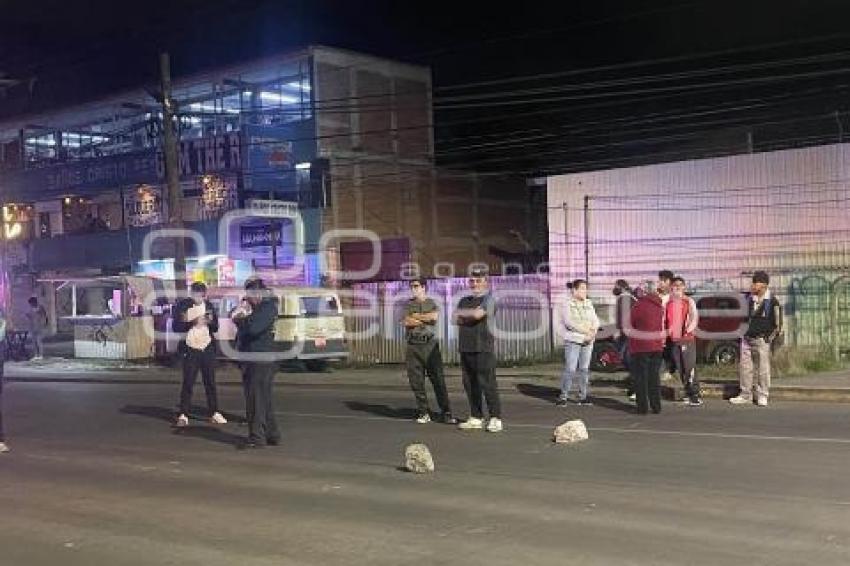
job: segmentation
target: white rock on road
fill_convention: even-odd
[[[419,443],[408,445],[405,449],[405,460],[404,465],[405,469],[411,472],[420,474],[434,472],[435,468],[433,458],[429,449],[426,445]]]
[[[555,428],[553,439],[555,443],[566,444],[570,444],[588,440],[589,436],[585,425],[582,420],[571,420]]]

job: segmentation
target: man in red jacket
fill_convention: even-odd
[[[632,357],[632,364],[634,375],[637,409],[638,414],[646,414],[650,408],[655,415],[661,412],[660,381],[659,372],[666,340],[666,335],[664,327],[665,311],[660,294],[650,292],[640,298],[631,310],[630,319],[625,326],[625,332],[629,339],[629,350]]]
[[[685,294],[686,284],[682,277],[674,277],[671,282],[671,296],[666,306],[666,327],[668,331],[668,345],[674,362],[681,379],[686,395],[685,404],[692,407],[698,407],[702,405],[699,382],[696,373],[696,358],[695,335],[699,320],[698,312],[694,300]]]

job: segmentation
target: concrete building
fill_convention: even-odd
[[[245,220],[220,239],[218,224],[223,215],[253,200],[272,200],[296,207],[304,222],[304,266],[294,283],[318,284],[323,278],[321,265],[351,269],[371,261],[371,249],[350,230],[372,230],[382,242],[381,268],[375,278],[396,279],[404,263],[419,262],[427,275],[435,268],[463,273],[470,262],[484,262],[499,270],[502,251],[519,252],[533,219],[523,179],[486,179],[470,173],[435,168],[430,69],[332,48],[318,46],[174,80],[174,96],[178,103],[183,218],[202,238],[188,246],[195,278],[233,285],[247,271],[244,266],[272,269],[288,265],[295,254],[295,226],[287,220],[271,225],[268,219]],[[82,105],[0,120],[0,184],[6,241],[4,270],[12,278],[15,313],[32,292],[51,302],[55,286],[37,286],[36,280],[140,272],[168,276],[168,247],[155,248],[153,257],[142,257],[144,236],[168,217],[165,202],[160,108],[148,92],[141,88]],[[323,241],[322,234],[332,230],[348,231],[343,237]]]

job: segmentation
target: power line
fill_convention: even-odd
[[[562,78],[585,74],[621,70],[704,59],[775,49],[786,47],[804,45],[850,37],[849,33],[840,33],[789,41],[777,42],[734,48],[660,58],[650,59],[588,67],[566,71],[528,75],[518,77],[514,76],[495,80],[474,82],[435,87],[435,91],[446,91],[500,85],[532,80]]]
[[[439,110],[450,110],[497,107],[514,106],[563,102],[573,100],[583,100],[591,98],[623,97],[635,95],[669,92],[688,91],[747,85],[766,84],[791,80],[809,78],[820,78],[830,76],[837,76],[850,73],[850,68],[837,69],[784,74],[765,77],[757,77],[733,80],[708,82],[690,85],[683,85],[625,90],[617,92],[604,92],[540,98],[530,98],[484,102],[448,104],[435,103],[435,108]]]
[[[610,87],[659,82],[667,82],[678,79],[688,79],[707,76],[728,74],[782,67],[844,61],[850,57],[850,52],[842,51],[840,52],[803,57],[784,59],[774,61],[713,67],[670,73],[647,75],[617,79],[543,87],[496,91],[468,95],[435,97],[438,102],[454,102],[495,99],[504,97],[590,90],[596,90]]]

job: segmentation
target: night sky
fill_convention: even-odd
[[[456,1],[359,2],[353,1],[270,2],[261,0],[184,1],[174,2],[76,2],[0,1],[0,72],[33,85],[32,93],[20,86],[0,98],[0,117],[94,99],[102,94],[157,81],[157,50],[169,49],[176,76],[318,42],[429,65],[434,73],[439,161],[482,169],[542,172],[667,159],[671,153],[693,156],[745,150],[750,138],[758,150],[827,140],[850,125],[850,115],[846,116],[850,73],[843,72],[850,58],[849,6],[843,1],[634,1],[510,3],[499,9],[494,2]],[[475,88],[457,88],[474,81],[515,79]]]

